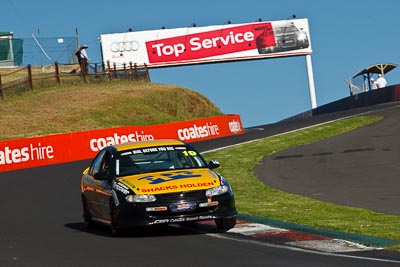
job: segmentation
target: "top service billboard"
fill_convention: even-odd
[[[312,53],[309,28],[307,19],[296,19],[268,22],[259,22],[240,24],[227,24],[215,26],[178,28],[108,34],[102,34],[100,38],[103,61],[105,64],[109,63],[120,68],[125,64],[136,64],[141,67],[145,64],[149,67],[161,67],[188,64],[193,64],[266,58],[305,55]]]

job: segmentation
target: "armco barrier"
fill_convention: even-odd
[[[400,101],[400,86],[398,83],[397,85],[393,85],[383,88],[365,92],[347,97],[318,107],[312,110],[312,116],[329,113],[352,109],[362,107],[392,102],[396,101]]]
[[[69,162],[87,159],[94,157],[101,148],[105,146],[131,141],[133,142],[140,141],[160,139],[178,139],[189,143],[199,141],[243,133],[243,129],[240,116],[236,114],[211,117],[195,120],[178,122],[148,126],[132,126],[106,129],[53,135],[39,137],[14,140],[0,141],[0,172],[47,165]]]

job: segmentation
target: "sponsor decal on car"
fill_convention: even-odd
[[[160,224],[164,224],[182,222],[189,222],[203,220],[211,220],[216,218],[215,216],[211,215],[204,215],[202,216],[197,216],[181,218],[163,219],[158,219],[153,221],[149,223],[149,225]]]
[[[183,172],[163,173],[162,172],[159,176],[155,175],[151,175],[137,179],[140,180],[146,180],[150,181],[149,184],[158,184],[175,180],[181,179],[194,178],[201,177],[201,174],[196,174],[192,172],[188,171],[183,171]]]
[[[184,191],[189,190],[196,190],[207,189],[221,185],[218,176],[214,172],[207,169],[197,169],[199,170],[183,171],[160,172],[149,175],[133,175],[119,180],[126,185],[137,194],[155,194]],[[130,184],[135,184],[135,187],[130,187]]]
[[[114,189],[121,192],[126,195],[129,194],[129,188],[125,185],[119,182],[113,182],[112,187]]]
[[[198,183],[184,184],[179,185],[163,186],[149,188],[143,189],[140,190],[141,193],[153,193],[162,192],[164,193],[170,191],[179,191],[191,189],[191,190],[196,189],[204,189],[211,188],[216,186],[218,185],[214,182],[206,182],[202,183]]]
[[[135,185],[128,180],[124,180],[124,181],[127,185],[128,186],[133,189],[137,188],[136,187]]]
[[[196,203],[177,203],[179,204],[174,204],[170,206],[171,211],[173,212],[177,212],[188,211],[195,210],[196,208]]]

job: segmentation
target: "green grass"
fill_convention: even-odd
[[[219,109],[205,97],[194,91],[174,85],[167,85],[150,83],[143,81],[113,81],[104,83],[92,83],[39,88],[25,92],[18,96],[8,97],[0,101],[0,140],[4,140],[69,132],[73,132],[127,126],[142,126],[202,118],[211,116],[224,115]]]
[[[382,117],[374,117],[360,116],[334,122],[277,136],[269,137],[249,143],[204,154],[207,159],[218,159],[221,164],[220,173],[229,180],[235,194],[237,208],[239,213],[300,224],[321,229],[339,231],[349,233],[376,236],[400,241],[400,216],[387,215],[373,212],[369,210],[336,205],[302,196],[279,191],[265,185],[256,178],[254,174],[255,168],[262,158],[284,149],[291,147],[310,143],[349,131],[375,122]]]

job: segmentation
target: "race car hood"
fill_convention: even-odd
[[[179,170],[175,170],[141,174],[123,177],[118,181],[123,183],[131,189],[136,194],[158,194],[178,192],[193,190],[202,190],[220,186],[220,179],[216,173],[206,168],[201,169]]]

